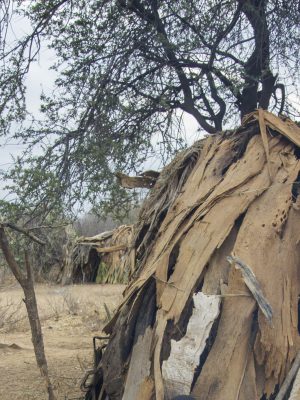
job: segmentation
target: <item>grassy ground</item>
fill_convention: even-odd
[[[63,287],[44,285],[36,285],[37,298],[44,337],[46,354],[48,361],[50,375],[55,388],[57,398],[67,400],[76,399],[83,395],[78,386],[86,370],[92,367],[92,337],[100,334],[103,326],[107,320],[107,314],[104,303],[112,314],[121,299],[124,286],[120,285],[76,285]],[[35,360],[31,340],[31,335],[24,305],[21,288],[16,284],[0,286],[0,400],[7,400],[47,399],[44,388]]]

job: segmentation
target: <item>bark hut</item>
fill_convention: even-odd
[[[299,270],[300,260],[300,128],[288,119],[283,120],[262,109],[248,116],[240,128],[205,138],[176,157],[174,161],[162,171],[143,208],[136,228],[131,257],[135,273],[125,292],[124,300],[105,330],[110,337],[102,358],[96,369],[94,382],[101,382],[96,391],[93,385],[86,395],[86,399],[161,400],[183,395],[202,400],[235,400],[274,399],[282,386],[300,349],[298,303],[300,288]]]
[[[123,225],[111,231],[107,231],[92,237],[80,237],[66,253],[62,274],[60,279],[63,284],[91,282],[106,283],[128,283],[129,276],[132,272],[127,254],[130,250],[133,229],[132,225]]]

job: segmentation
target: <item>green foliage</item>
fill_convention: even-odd
[[[0,57],[3,61],[0,80],[0,133],[27,144],[27,149],[12,169],[2,174],[2,178],[9,182],[8,188],[15,196],[12,207],[27,213],[71,212],[92,203],[94,212],[101,214],[114,213],[117,218],[123,218],[137,201],[137,193],[125,191],[117,185],[114,176],[115,171],[139,172],[147,159],[159,148],[165,160],[185,145],[182,123],[182,113],[188,113],[196,119],[201,129],[214,133],[233,121],[232,115],[243,114],[259,106],[282,111],[283,94],[276,82],[286,83],[286,94],[295,92],[298,84],[299,42],[299,1],[257,0],[176,0],[78,0],[33,0],[29,2],[5,0],[2,5]],[[25,78],[30,65],[38,56],[42,41],[57,55],[53,67],[58,75],[53,93],[41,97],[42,120],[30,120],[25,107]],[[4,33],[15,13],[31,20],[33,31],[15,43],[7,43]],[[291,111],[286,101],[284,112]],[[20,129],[15,124],[22,121]]]

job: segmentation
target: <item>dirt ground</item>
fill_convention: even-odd
[[[120,285],[87,285],[57,286],[40,284],[35,287],[44,337],[46,354],[51,378],[54,385],[57,398],[67,400],[82,398],[83,394],[78,387],[85,371],[92,367],[92,337],[101,334],[101,330],[107,319],[107,312],[113,313],[121,299],[124,286]],[[21,288],[16,284],[0,286],[0,400],[7,400],[46,399],[45,390],[35,361],[31,339],[31,335],[24,305]]]

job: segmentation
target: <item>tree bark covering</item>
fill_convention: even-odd
[[[300,197],[297,188],[300,172],[299,150],[300,146],[300,128],[289,120],[283,120],[261,109],[246,118],[243,126],[232,132],[226,132],[202,140],[176,157],[172,163],[163,170],[145,202],[135,232],[133,247],[134,273],[125,293],[124,301],[104,331],[111,335],[99,366],[103,377],[103,387],[98,399],[149,400],[173,399],[177,396],[184,395],[203,400],[237,399],[241,400],[274,399],[283,383],[300,348],[298,325],[298,298],[300,290],[299,270],[300,258]],[[85,399],[91,399],[89,390]]]

